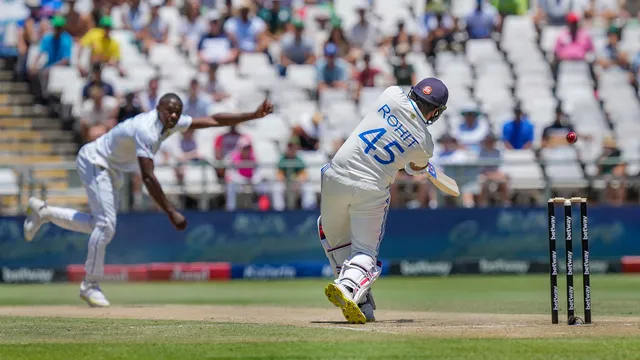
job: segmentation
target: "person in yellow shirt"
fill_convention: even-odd
[[[84,50],[89,49],[91,53],[90,58],[90,64],[99,63],[104,63],[118,68],[122,77],[124,72],[120,65],[120,48],[118,42],[110,36],[112,25],[112,20],[110,16],[103,16],[99,22],[99,27],[89,30],[80,40],[81,49],[78,53],[79,58],[81,58]],[[79,64],[79,70],[82,76],[88,76],[88,71]]]

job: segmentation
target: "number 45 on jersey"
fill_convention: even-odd
[[[365,144],[364,153],[372,156],[374,160],[383,165],[394,163],[396,155],[394,149],[401,154],[405,151],[403,147],[395,140],[388,143],[381,149],[380,154],[376,153],[369,153],[372,151],[377,151],[378,149],[375,145],[381,138],[386,133],[386,129],[382,128],[377,128],[362,132],[358,135]],[[452,196],[456,197],[460,195],[458,186],[455,180],[452,179],[429,163],[427,166],[427,174],[432,183],[440,190]]]

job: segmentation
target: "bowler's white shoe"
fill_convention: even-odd
[[[27,216],[25,220],[23,225],[23,229],[24,237],[26,241],[32,241],[35,236],[40,228],[45,222],[41,215],[41,210],[47,206],[46,202],[41,200],[34,197],[32,197],[28,200],[27,211]]]
[[[376,307],[371,290],[369,290],[365,299],[367,300],[363,303],[359,305],[361,311],[365,317],[367,322],[374,322],[376,321],[374,313],[374,311]]]
[[[89,306],[94,307],[109,307],[110,303],[102,292],[98,283],[96,282],[90,282],[82,281],[80,288],[80,296]]]
[[[325,294],[330,302],[341,309],[345,318],[349,323],[358,324],[365,324],[367,319],[357,304],[353,301],[349,291],[343,285],[332,282],[325,287]]]

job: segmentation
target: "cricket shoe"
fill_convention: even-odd
[[[27,216],[24,222],[23,227],[23,233],[25,240],[31,242],[41,227],[46,222],[41,215],[41,210],[47,207],[46,202],[35,197],[31,197],[28,201],[27,210]]]
[[[361,311],[364,315],[366,319],[367,322],[374,322],[376,321],[374,313],[374,310],[376,310],[376,307],[371,290],[367,293],[366,299],[364,303],[357,305],[359,306]]]
[[[367,320],[360,308],[351,298],[350,292],[342,284],[330,283],[325,288],[325,294],[330,302],[336,306],[341,308],[343,315],[348,322],[354,324],[365,324]]]
[[[80,296],[89,306],[94,307],[108,307],[111,305],[101,290],[99,284],[96,282],[92,282],[82,281],[80,288]]]

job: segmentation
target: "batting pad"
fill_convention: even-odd
[[[358,304],[363,303],[374,281],[378,278],[381,273],[381,267],[377,266],[375,259],[367,255],[359,253],[354,256],[349,260],[346,260],[343,265],[339,276],[336,282],[352,290],[353,294],[353,301]]]

